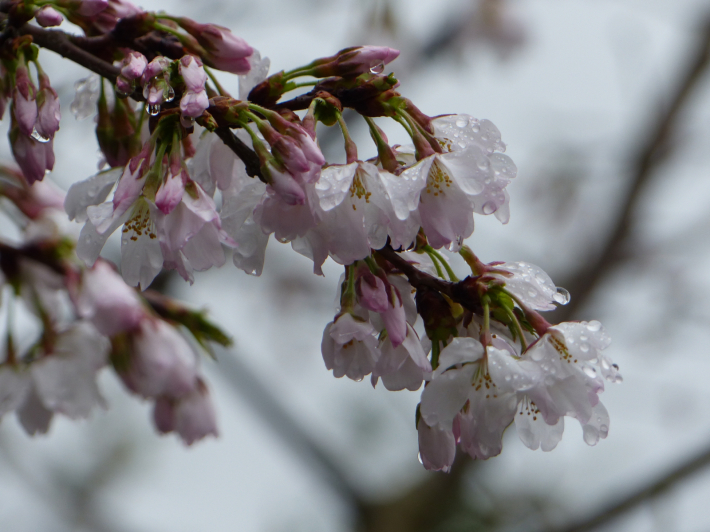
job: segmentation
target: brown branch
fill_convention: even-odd
[[[214,131],[219,137],[244,163],[246,168],[247,174],[253,177],[258,177],[261,181],[266,182],[260,168],[260,162],[258,157],[255,152],[251,149],[234,134],[229,127],[221,126]]]
[[[632,160],[634,169],[630,184],[616,216],[616,222],[613,227],[597,256],[589,260],[587,265],[562,284],[573,296],[569,305],[562,307],[553,315],[557,321],[564,321],[577,314],[601,283],[623,260],[623,250],[628,245],[628,241],[638,203],[655,170],[668,154],[669,139],[675,129],[680,116],[680,111],[687,103],[691,94],[702,78],[710,62],[710,18],[707,18],[702,26],[697,47],[694,51],[686,69],[670,99],[670,103],[663,114],[658,117],[646,140]]]
[[[101,59],[73,43],[65,32],[58,30],[49,30],[28,24],[24,24],[19,30],[20,34],[27,35],[31,35],[34,43],[42,47],[53,51],[65,58],[70,60],[115,83],[116,79],[120,72],[119,68]],[[141,94],[139,99],[143,99]]]
[[[710,465],[710,447],[701,453],[664,475],[648,486],[632,494],[592,516],[557,531],[560,532],[585,532],[598,527],[634,509],[644,502],[660,495],[681,481],[700,471]]]

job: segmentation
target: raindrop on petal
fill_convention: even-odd
[[[35,140],[41,143],[46,143],[50,141],[50,138],[45,137],[40,134],[36,129],[37,128],[33,128],[33,130],[30,136]]]
[[[552,296],[555,302],[561,305],[565,305],[569,303],[571,298],[570,293],[565,289],[561,287],[557,287],[557,293]]]
[[[168,86],[167,91],[167,93],[164,99],[165,102],[169,102],[173,101],[175,97],[175,93],[174,89],[170,86]]]
[[[385,64],[381,62],[371,66],[370,71],[373,74],[381,74],[384,72]]]

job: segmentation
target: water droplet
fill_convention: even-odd
[[[489,215],[495,212],[497,208],[495,203],[490,201],[484,204],[482,208],[483,214],[488,215]]]
[[[585,343],[580,346],[580,350],[585,353],[589,351],[589,345]]]
[[[596,320],[592,320],[594,321],[590,321],[587,325],[587,328],[589,331],[596,332],[600,330],[601,328],[601,323]]]
[[[587,341],[588,339],[588,337],[584,335],[581,335],[580,338],[581,341]]]
[[[460,128],[464,128],[467,126],[469,122],[467,118],[463,117],[459,117],[456,121],[456,126]]]
[[[37,141],[41,143],[48,143],[50,140],[50,138],[45,137],[40,134],[36,129],[37,128],[33,128],[33,130],[30,136]]]
[[[384,71],[385,66],[384,63],[380,62],[370,67],[370,72],[373,74],[382,74]]]
[[[557,287],[557,293],[553,295],[553,300],[557,303],[561,305],[565,305],[569,303],[571,297],[568,291],[561,287]]]
[[[474,125],[471,129],[472,129],[472,131],[477,133],[478,132],[480,131],[480,127],[478,125]]]
[[[461,248],[463,244],[463,240],[464,240],[462,236],[458,236],[455,241],[452,241],[447,247],[448,250],[454,253],[458,253],[458,252]]]
[[[597,444],[599,439],[599,434],[596,428],[588,425],[583,428],[583,439],[588,445],[593,446]]]
[[[595,378],[596,376],[596,371],[593,367],[589,366],[585,366],[583,369],[584,373],[591,378]]]
[[[116,86],[115,89],[117,95],[121,98],[125,98],[131,95],[133,93],[126,91],[125,91]]]
[[[147,112],[152,116],[156,116],[160,113],[161,109],[161,105],[149,105],[147,108]]]
[[[511,376],[510,375],[506,375],[505,377],[505,381],[509,382],[511,380]]]
[[[174,89],[170,86],[168,86],[167,91],[167,93],[164,99],[165,102],[170,102],[174,100],[175,98],[175,93]]]
[[[421,458],[421,453],[418,453],[417,457],[420,463],[423,465],[422,456]]]
[[[537,296],[537,291],[533,289],[530,289],[528,292],[528,296],[531,298],[533,298]]]
[[[609,434],[608,433],[609,429],[607,425],[601,425],[599,429],[600,436],[604,438],[605,437]]]

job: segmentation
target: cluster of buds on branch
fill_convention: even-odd
[[[148,291],[141,294],[162,270],[175,270],[192,284],[195,272],[225,264],[230,254],[235,265],[249,274],[261,275],[269,235],[312,260],[317,275],[328,257],[345,267],[337,314],[324,330],[321,354],[334,376],[361,380],[370,374],[373,387],[380,381],[388,390],[424,389],[416,417],[422,463],[429,469],[449,470],[457,447],[481,460],[500,453],[502,432],[514,422],[525,445],[550,451],[561,439],[564,416],[579,420],[589,445],[608,435],[609,417],[598,397],[606,380],[620,381],[617,368],[602,351],[610,343],[599,322],[550,324],[539,314],[569,300],[541,269],[525,263],[482,263],[463,242],[474,232],[474,216],[493,215],[504,224],[509,220],[508,185],[518,172],[494,124],[462,114],[429,117],[398,91],[399,80],[385,69],[400,53],[387,47],[355,46],[289,71],[267,75],[269,62],[243,40],[222,27],[160,13],[145,12],[124,0],[61,0],[38,3],[16,1],[1,4],[2,35],[0,53],[5,99],[12,98],[11,147],[32,195],[43,187],[42,179],[55,163],[51,142],[59,127],[59,103],[38,61],[37,47],[46,47],[94,71],[102,79],[81,81],[73,110],[82,117],[98,111],[96,133],[106,169],[71,186],[63,203],[69,218],[84,224],[75,249],[84,266],[79,266],[66,254],[56,257],[54,286],[66,287],[74,306],[74,324],[61,329],[45,318],[43,344],[19,360],[9,342],[2,375],[25,392],[6,392],[0,379],[0,404],[19,406],[23,401],[78,417],[100,400],[92,376],[109,358],[128,389],[155,402],[155,422],[160,431],[176,431],[189,443],[217,429],[193,348],[175,327],[182,323],[200,344],[226,339],[204,320],[179,320],[186,314]],[[341,164],[328,163],[318,145],[317,123],[341,130],[347,160]],[[342,114],[351,108],[369,128],[372,157],[362,159]],[[121,278],[100,254],[110,234],[121,231]],[[411,146],[391,145],[376,120],[392,119],[411,139]],[[17,260],[2,268],[11,286],[26,285],[39,294],[38,281],[20,279],[15,272],[34,271]],[[214,77],[211,68],[239,74],[239,99],[233,98]],[[58,26],[64,17],[84,30],[84,37],[44,30],[28,22],[33,18],[43,27]],[[76,392],[58,400],[46,382],[70,373],[77,382],[60,386]],[[442,249],[461,255],[472,274],[459,281]],[[76,372],[58,366],[66,358],[79,367]],[[33,260],[7,248],[1,256]],[[47,302],[37,315],[52,315]],[[79,334],[92,338],[76,347]]]

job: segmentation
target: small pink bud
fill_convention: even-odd
[[[156,192],[155,203],[159,210],[165,214],[172,212],[182,199],[185,186],[185,173],[180,169],[176,174],[170,173],[165,181]]]
[[[185,55],[180,60],[179,70],[188,91],[196,92],[203,91],[207,80],[207,76],[205,72],[200,59],[191,55]]]
[[[109,4],[109,0],[82,0],[76,12],[80,15],[88,17],[92,17],[100,13],[106,9]]]
[[[143,73],[142,78],[142,84],[146,84],[148,82],[153,78],[157,76],[163,72],[169,67],[170,61],[166,58],[162,56],[158,56],[151,61],[146,67]]]
[[[305,204],[306,198],[305,193],[303,189],[288,171],[279,169],[273,162],[267,161],[262,167],[262,171],[267,180],[277,194],[289,205],[301,205]]]
[[[205,89],[198,92],[187,91],[180,100],[180,108],[183,115],[184,116],[195,118],[200,117],[209,106],[209,100]]]
[[[148,64],[146,57],[141,53],[133,51],[128,54],[128,56],[124,59],[121,71],[122,76],[129,80],[134,80],[140,78],[143,74]]]
[[[21,132],[28,136],[33,132],[38,112],[36,100],[37,91],[30,79],[27,70],[25,66],[19,66],[16,71],[15,87],[13,93],[13,107],[15,118]]]
[[[200,24],[184,17],[180,22],[181,26],[196,39],[201,46],[207,51],[208,55],[205,59],[207,63],[218,69],[236,74],[246,74],[251,68],[248,58],[252,55],[253,49],[241,38],[232,34],[229,29],[213,24]]]
[[[116,89],[121,93],[128,95],[132,94],[134,89],[133,84],[130,80],[121,75],[119,75],[116,80]]]
[[[35,18],[38,24],[43,27],[49,27],[58,26],[62,23],[63,19],[62,15],[52,7],[48,5],[46,5],[41,8],[35,13]]]

